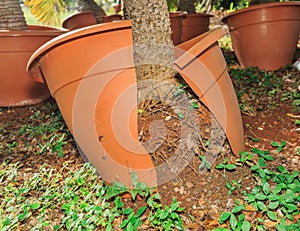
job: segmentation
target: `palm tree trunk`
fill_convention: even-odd
[[[146,79],[154,79],[174,81],[175,72],[172,68],[174,58],[173,55],[173,44],[171,38],[171,32],[169,15],[166,0],[150,0],[146,1],[142,0],[124,0],[124,17],[127,19],[131,19],[133,24],[133,42],[135,46],[135,62],[137,69],[137,78],[139,82]],[[152,65],[143,65],[147,63]],[[161,46],[161,50],[157,48]]]
[[[96,18],[97,23],[103,23],[104,20],[103,20],[106,15],[106,14],[102,8],[93,0],[78,0],[79,10],[82,12],[87,11],[91,11],[95,14],[94,15]]]
[[[1,0],[0,3],[0,30],[6,30],[4,29],[13,30],[23,30],[27,29],[27,25],[26,22],[19,0]]]
[[[142,120],[152,120],[151,116],[158,112],[165,113],[166,107],[170,108],[176,117],[180,113],[182,116],[180,122],[180,128],[176,128],[180,137],[179,141],[168,143],[168,150],[164,151],[161,149],[153,148],[150,137],[150,142],[143,143],[149,153],[156,153],[151,157],[160,156],[172,155],[167,162],[168,167],[158,167],[157,172],[159,176],[158,183],[162,182],[169,177],[173,178],[175,173],[179,173],[184,163],[189,163],[194,155],[199,146],[203,146],[201,137],[199,137],[199,124],[198,117],[193,110],[190,109],[190,96],[185,93],[178,95],[178,88],[177,87],[180,80],[175,76],[175,72],[173,68],[174,54],[174,48],[172,44],[169,14],[166,0],[124,0],[124,17],[132,21],[133,29],[134,59],[137,77],[138,100],[139,104],[138,108],[144,112],[139,113],[138,121],[140,125],[143,125]],[[222,134],[224,134],[222,129],[219,125],[216,130],[212,132],[214,136],[210,146],[207,150],[208,154],[207,159],[209,163],[214,161],[224,141]],[[160,137],[165,135],[157,129],[155,132]],[[155,143],[160,144],[165,142],[164,137]],[[142,116],[150,111],[149,116]],[[172,133],[168,129],[167,134]],[[150,94],[150,104],[148,101]],[[139,130],[140,135],[142,130]]]

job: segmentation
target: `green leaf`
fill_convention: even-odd
[[[183,114],[180,112],[178,112],[177,115],[180,119],[184,119],[185,118]]]
[[[259,173],[259,174],[261,178],[265,178],[266,176],[265,171],[262,169],[260,169],[256,171]]]
[[[278,142],[272,141],[271,144],[273,147],[278,147],[279,146]]]
[[[137,215],[140,217],[145,211],[147,207],[145,206],[142,207],[138,210]]]
[[[299,106],[300,104],[300,99],[295,99],[292,103],[293,106]]]
[[[37,203],[32,203],[30,206],[31,209],[35,210],[39,208],[40,208],[40,203],[36,202]]]
[[[142,221],[139,219],[134,223],[133,230],[138,230],[138,228],[141,224],[142,226]]]
[[[231,215],[231,213],[229,212],[223,212],[219,218],[219,220],[220,224],[224,223],[227,219],[228,220]]]
[[[242,231],[249,231],[251,227],[251,226],[250,222],[246,220],[246,221],[243,222],[242,227]]]
[[[255,194],[255,198],[258,200],[265,200],[266,199],[266,195],[260,193],[256,195]]]
[[[113,227],[112,228],[112,224],[109,223],[106,228],[105,231],[111,231]]]
[[[265,167],[266,165],[266,164],[263,158],[259,158],[258,161],[259,166],[261,167]]]
[[[270,161],[274,160],[275,159],[271,156],[267,155],[263,157],[265,158],[263,159]]]
[[[263,191],[265,194],[269,194],[270,190],[270,186],[268,182],[267,182],[265,183],[264,183],[263,187]]]
[[[224,169],[225,167],[225,165],[221,163],[218,165],[214,167],[217,169]]]
[[[276,227],[277,231],[287,231],[287,229],[285,225],[277,224]]]
[[[279,202],[277,201],[271,201],[268,206],[268,208],[273,210],[277,208],[279,206]]]
[[[271,220],[276,221],[277,221],[277,217],[275,213],[271,211],[267,211],[267,215]]]
[[[253,167],[252,165],[250,169],[253,171],[255,171],[260,168],[259,167],[258,165],[253,165]]]
[[[257,203],[258,208],[262,211],[265,211],[267,208],[265,204],[263,202],[259,201]]]
[[[244,220],[245,216],[243,213],[238,216],[238,221],[240,222]]]
[[[288,213],[292,213],[293,211],[297,211],[298,210],[298,206],[294,204],[288,203],[284,205],[286,206],[285,207],[288,209]]]
[[[133,209],[129,207],[127,207],[124,211],[123,213],[126,215],[131,214],[129,213],[133,212]]]
[[[257,142],[261,141],[260,140],[259,138],[252,138],[252,141]]]
[[[126,228],[126,231],[133,231],[133,224],[130,222],[129,222]]]
[[[192,107],[195,109],[198,109],[199,107],[197,103],[193,101],[192,103]]]
[[[171,210],[172,212],[177,210],[178,206],[178,203],[176,201],[173,201],[172,205],[171,203]]]
[[[230,227],[234,230],[237,225],[237,220],[234,214],[231,214],[230,219]]]
[[[131,196],[133,201],[135,201],[137,195],[139,191],[139,190],[134,188],[134,189],[131,190]]]
[[[226,164],[225,167],[227,170],[232,170],[236,169],[236,165],[232,164]]]
[[[229,189],[230,191],[231,187],[231,186],[229,182],[226,182],[225,184],[227,189]]]
[[[244,205],[237,205],[239,206],[235,206],[232,210],[231,212],[233,213],[237,213],[244,209],[245,208]]]
[[[160,219],[163,220],[167,218],[169,214],[169,212],[165,210],[162,210],[161,214],[160,215]]]
[[[271,194],[266,197],[271,201],[277,201],[279,198],[279,196],[275,194]]]
[[[282,173],[286,173],[287,171],[284,166],[280,166],[282,165],[278,166],[278,170]]]

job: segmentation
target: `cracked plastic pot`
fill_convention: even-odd
[[[49,41],[34,53],[27,64],[28,71],[34,80],[42,82],[46,81],[52,95],[57,103],[65,121],[81,151],[96,168],[103,179],[108,182],[118,181],[132,188],[132,172],[137,173],[139,181],[146,183],[150,187],[157,186],[158,182],[156,169],[149,155],[138,139],[137,118],[137,92],[135,68],[133,58],[133,51],[132,30],[130,21],[124,20],[123,21],[108,23],[87,27],[73,31]],[[190,82],[193,89],[209,107],[213,107],[213,111],[220,120],[222,125],[228,130],[225,125],[228,121],[222,122],[223,116],[231,116],[232,120],[237,120],[237,133],[228,133],[242,136],[235,140],[231,139],[235,151],[243,148],[242,140],[243,135],[240,129],[240,120],[232,92],[226,88],[231,86],[226,75],[224,60],[215,59],[214,49],[218,51],[216,55],[222,55],[218,49],[213,45],[219,37],[204,35],[178,48],[183,53],[177,52],[178,56],[176,63],[181,72],[192,69],[186,63],[190,64],[189,54],[202,57],[206,61],[199,60],[204,77],[200,81],[204,83],[205,87],[200,86],[195,74],[186,73],[186,79]],[[230,107],[227,114],[218,113],[218,104],[209,103],[211,99],[223,101],[222,108]],[[221,68],[211,67],[221,63]],[[216,92],[223,89],[224,93]],[[232,105],[227,105],[230,100]]]

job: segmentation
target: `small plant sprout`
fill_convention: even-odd
[[[241,181],[243,180],[239,179],[238,181],[234,180],[233,180],[230,182],[226,182],[226,187],[228,190],[228,194],[229,196],[233,194],[232,193],[236,190],[241,188]]]
[[[201,164],[199,166],[199,171],[203,170],[205,168],[208,170],[212,169],[211,168],[211,167],[210,163],[209,163],[204,155],[200,155],[198,156],[201,160]]]
[[[217,169],[223,169],[228,171],[232,171],[236,169],[236,165],[232,163],[230,163],[228,158],[225,158],[222,163],[221,163],[214,167]]]
[[[286,145],[286,141],[282,141],[281,143],[274,141],[272,141],[271,144],[273,147],[277,147],[277,151],[278,153],[282,151],[282,150],[285,146]]]

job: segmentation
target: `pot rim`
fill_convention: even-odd
[[[70,15],[66,18],[65,17],[64,21],[68,20],[73,17],[87,14],[91,14],[94,15],[93,11],[85,11],[81,12],[77,12]]]
[[[0,30],[0,37],[22,37],[26,36],[26,37],[45,36],[49,36],[49,34],[55,35],[59,35],[63,32],[68,32],[69,30],[62,28],[51,27],[47,26],[39,25],[27,25],[32,28],[30,28],[25,30]],[[46,29],[35,29],[34,26],[40,27],[44,27]]]
[[[213,14],[205,13],[187,13],[187,16],[190,17],[214,17],[214,15]]]
[[[74,30],[58,36],[42,45],[42,46],[35,51],[30,58],[27,63],[26,69],[27,71],[29,70],[31,65],[36,61],[34,60],[40,59],[43,55],[56,47],[69,41],[96,34],[101,33],[102,33],[113,30],[125,29],[129,27],[130,27],[131,29],[132,25],[130,20],[120,20],[122,21],[117,21],[106,23],[94,25]]]
[[[226,23],[227,19],[232,16],[238,15],[239,14],[256,10],[260,10],[266,8],[277,7],[294,6],[300,6],[300,1],[291,1],[287,2],[280,2],[266,3],[250,6],[249,7],[240,9],[233,12],[223,17],[221,20],[224,23]]]
[[[213,14],[205,13],[188,13],[185,11],[178,11],[174,12],[169,12],[169,16],[172,17],[176,17],[183,16],[181,17],[186,18],[187,16],[192,17],[214,17],[214,15]]]

